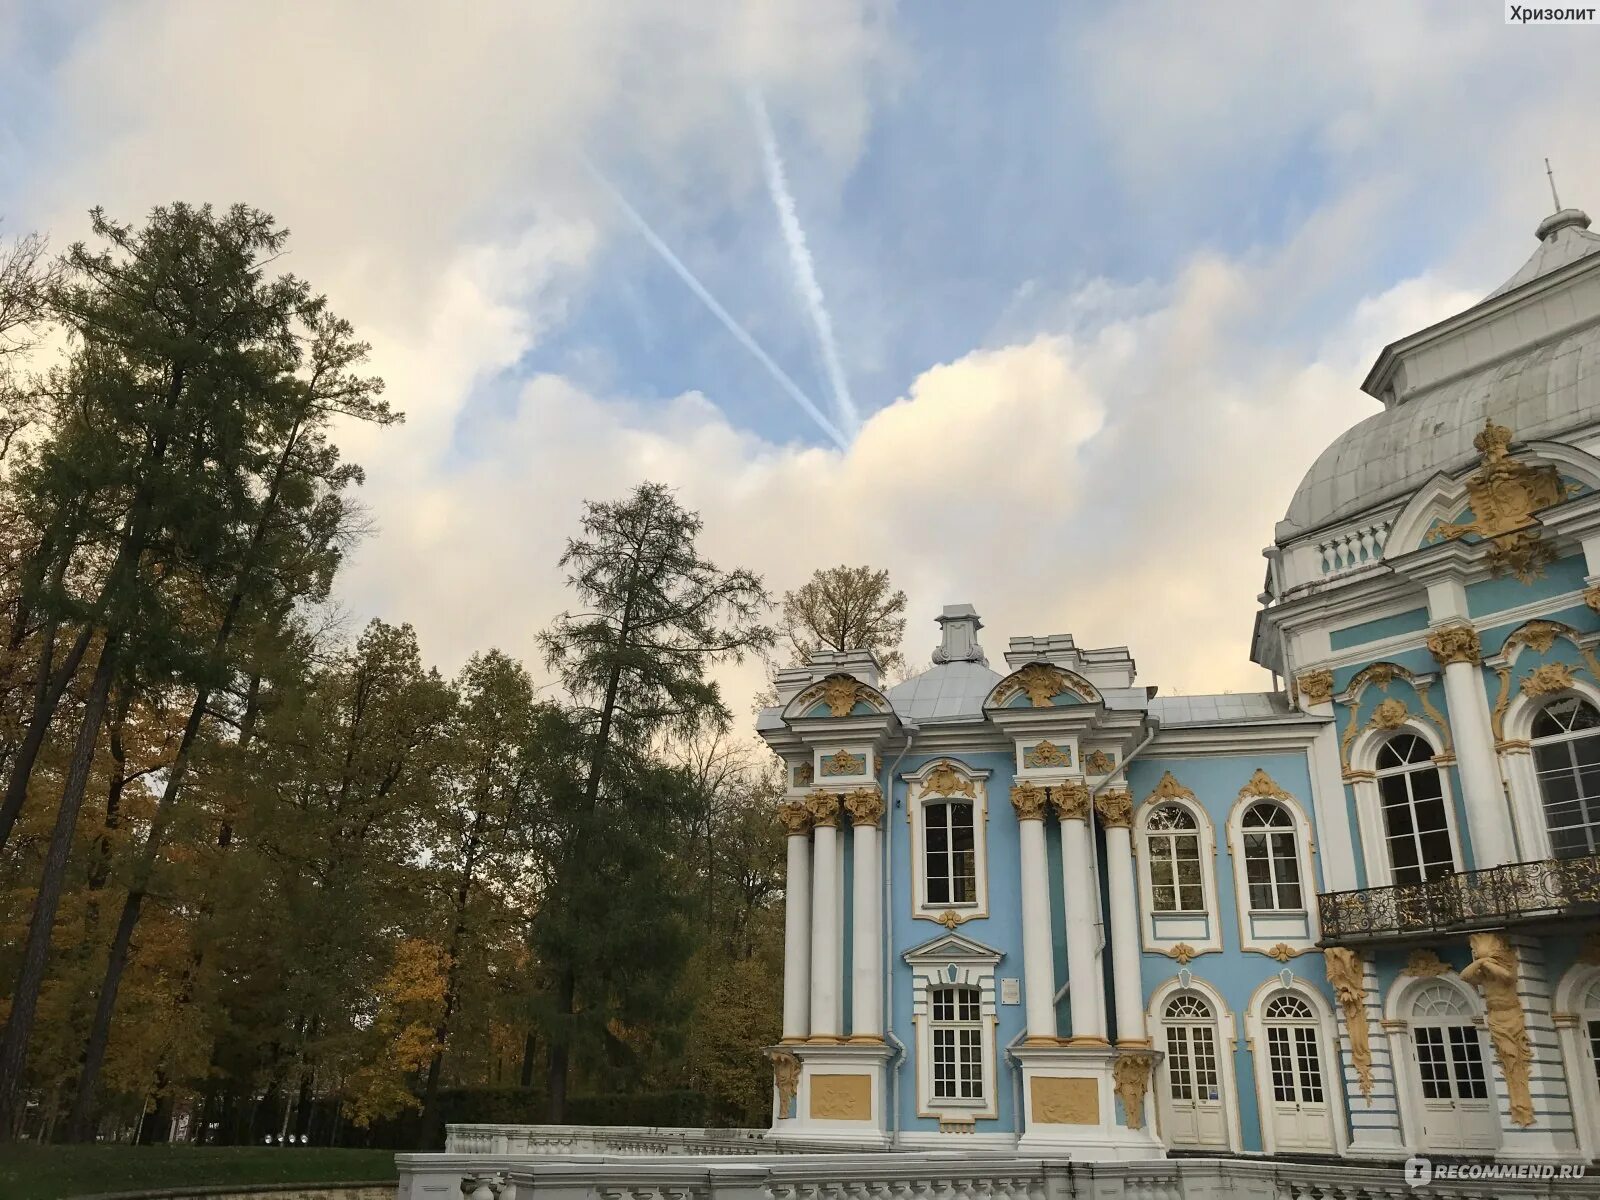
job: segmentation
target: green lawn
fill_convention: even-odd
[[[93,1194],[167,1187],[190,1187],[220,1183],[239,1184],[394,1180],[397,1176],[393,1151],[315,1148],[88,1145],[80,1146],[0,1145],[0,1200],[60,1200]]]

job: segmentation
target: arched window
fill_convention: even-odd
[[[1157,912],[1203,912],[1206,908],[1200,853],[1200,840],[1195,817],[1179,804],[1165,804],[1151,813],[1145,824],[1150,870],[1153,909]]]
[[[1580,697],[1568,696],[1555,700],[1535,716],[1532,728],[1533,754],[1553,856],[1560,858],[1579,857],[1600,853],[1600,711]]]
[[[1303,910],[1303,903],[1295,826],[1291,816],[1280,804],[1265,802],[1252,805],[1242,818],[1242,836],[1250,910]]]
[[[1166,1041],[1166,1096],[1169,1134],[1174,1144],[1190,1146],[1227,1146],[1218,1058],[1216,1015],[1207,1001],[1195,992],[1180,992],[1167,1003],[1161,1015]]]
[[[1580,1027],[1583,1033],[1590,1059],[1589,1066],[1597,1084],[1600,1085],[1600,979],[1597,979],[1588,990],[1579,1015]]]
[[[1394,884],[1415,884],[1454,873],[1455,865],[1448,813],[1439,768],[1432,762],[1433,750],[1424,740],[1414,734],[1399,733],[1383,744],[1377,755],[1377,772],[1386,843]]]
[[[979,989],[965,987],[934,988],[930,996],[932,1043],[933,1093],[935,1099],[981,1100],[983,1096],[984,1065],[983,1058],[984,1031]]]
[[[930,904],[972,904],[977,902],[977,877],[973,806],[969,803],[951,801],[926,804],[923,809],[926,901]]]

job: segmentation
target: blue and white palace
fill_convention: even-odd
[[[1313,464],[1276,528],[1250,656],[1284,685],[1275,692],[1168,698],[1139,681],[1129,649],[1080,647],[1068,633],[994,639],[968,604],[947,606],[930,668],[889,688],[868,652],[822,653],[778,676],[779,705],[760,714],[759,733],[787,764],[788,877],[783,1042],[773,1048],[774,1138],[815,1146],[985,1149],[1143,1160],[1175,1151],[1386,1159],[1418,1153],[1561,1162],[1600,1156],[1600,237],[1570,208],[1542,222],[1534,257],[1483,302],[1383,348],[1362,387],[1385,407],[1341,436]]]

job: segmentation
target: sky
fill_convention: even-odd
[[[1551,204],[1546,155],[1566,205],[1600,207],[1600,27],[1506,27],[1499,0],[1398,3],[855,4],[845,0],[533,3],[0,2],[0,232],[45,231],[59,247],[85,236],[91,206],[128,221],[170,200],[261,206],[293,231],[289,263],[366,337],[403,427],[346,430],[340,442],[368,475],[360,496],[374,528],[344,570],[338,593],[352,631],[372,617],[415,624],[427,658],[447,673],[491,645],[538,663],[534,636],[572,601],[556,562],[586,499],[616,499],[644,479],[664,482],[704,518],[703,547],[718,563],[756,569],[775,595],[838,562],[886,567],[908,595],[907,657],[926,665],[942,604],[973,603],[995,665],[1009,637],[1071,631],[1082,646],[1128,645],[1144,682],[1171,694],[1270,688],[1247,650],[1274,525],[1319,450],[1378,407],[1358,386],[1382,346],[1480,299],[1521,265]],[[762,668],[723,671],[730,708],[745,713]]]

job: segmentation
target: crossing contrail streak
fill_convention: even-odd
[[[768,190],[777,214],[793,270],[795,286],[811,318],[834,399],[836,420],[853,434],[859,426],[859,415],[839,358],[833,325],[815,269],[814,263],[787,179],[785,168],[765,105],[759,93],[751,92],[750,100],[760,140]]]
[[[590,173],[615,202],[646,241],[705,306],[769,373],[785,392],[841,450],[849,449],[849,440],[760,345],[719,302],[663,240],[642,216],[594,165],[585,161]]]

